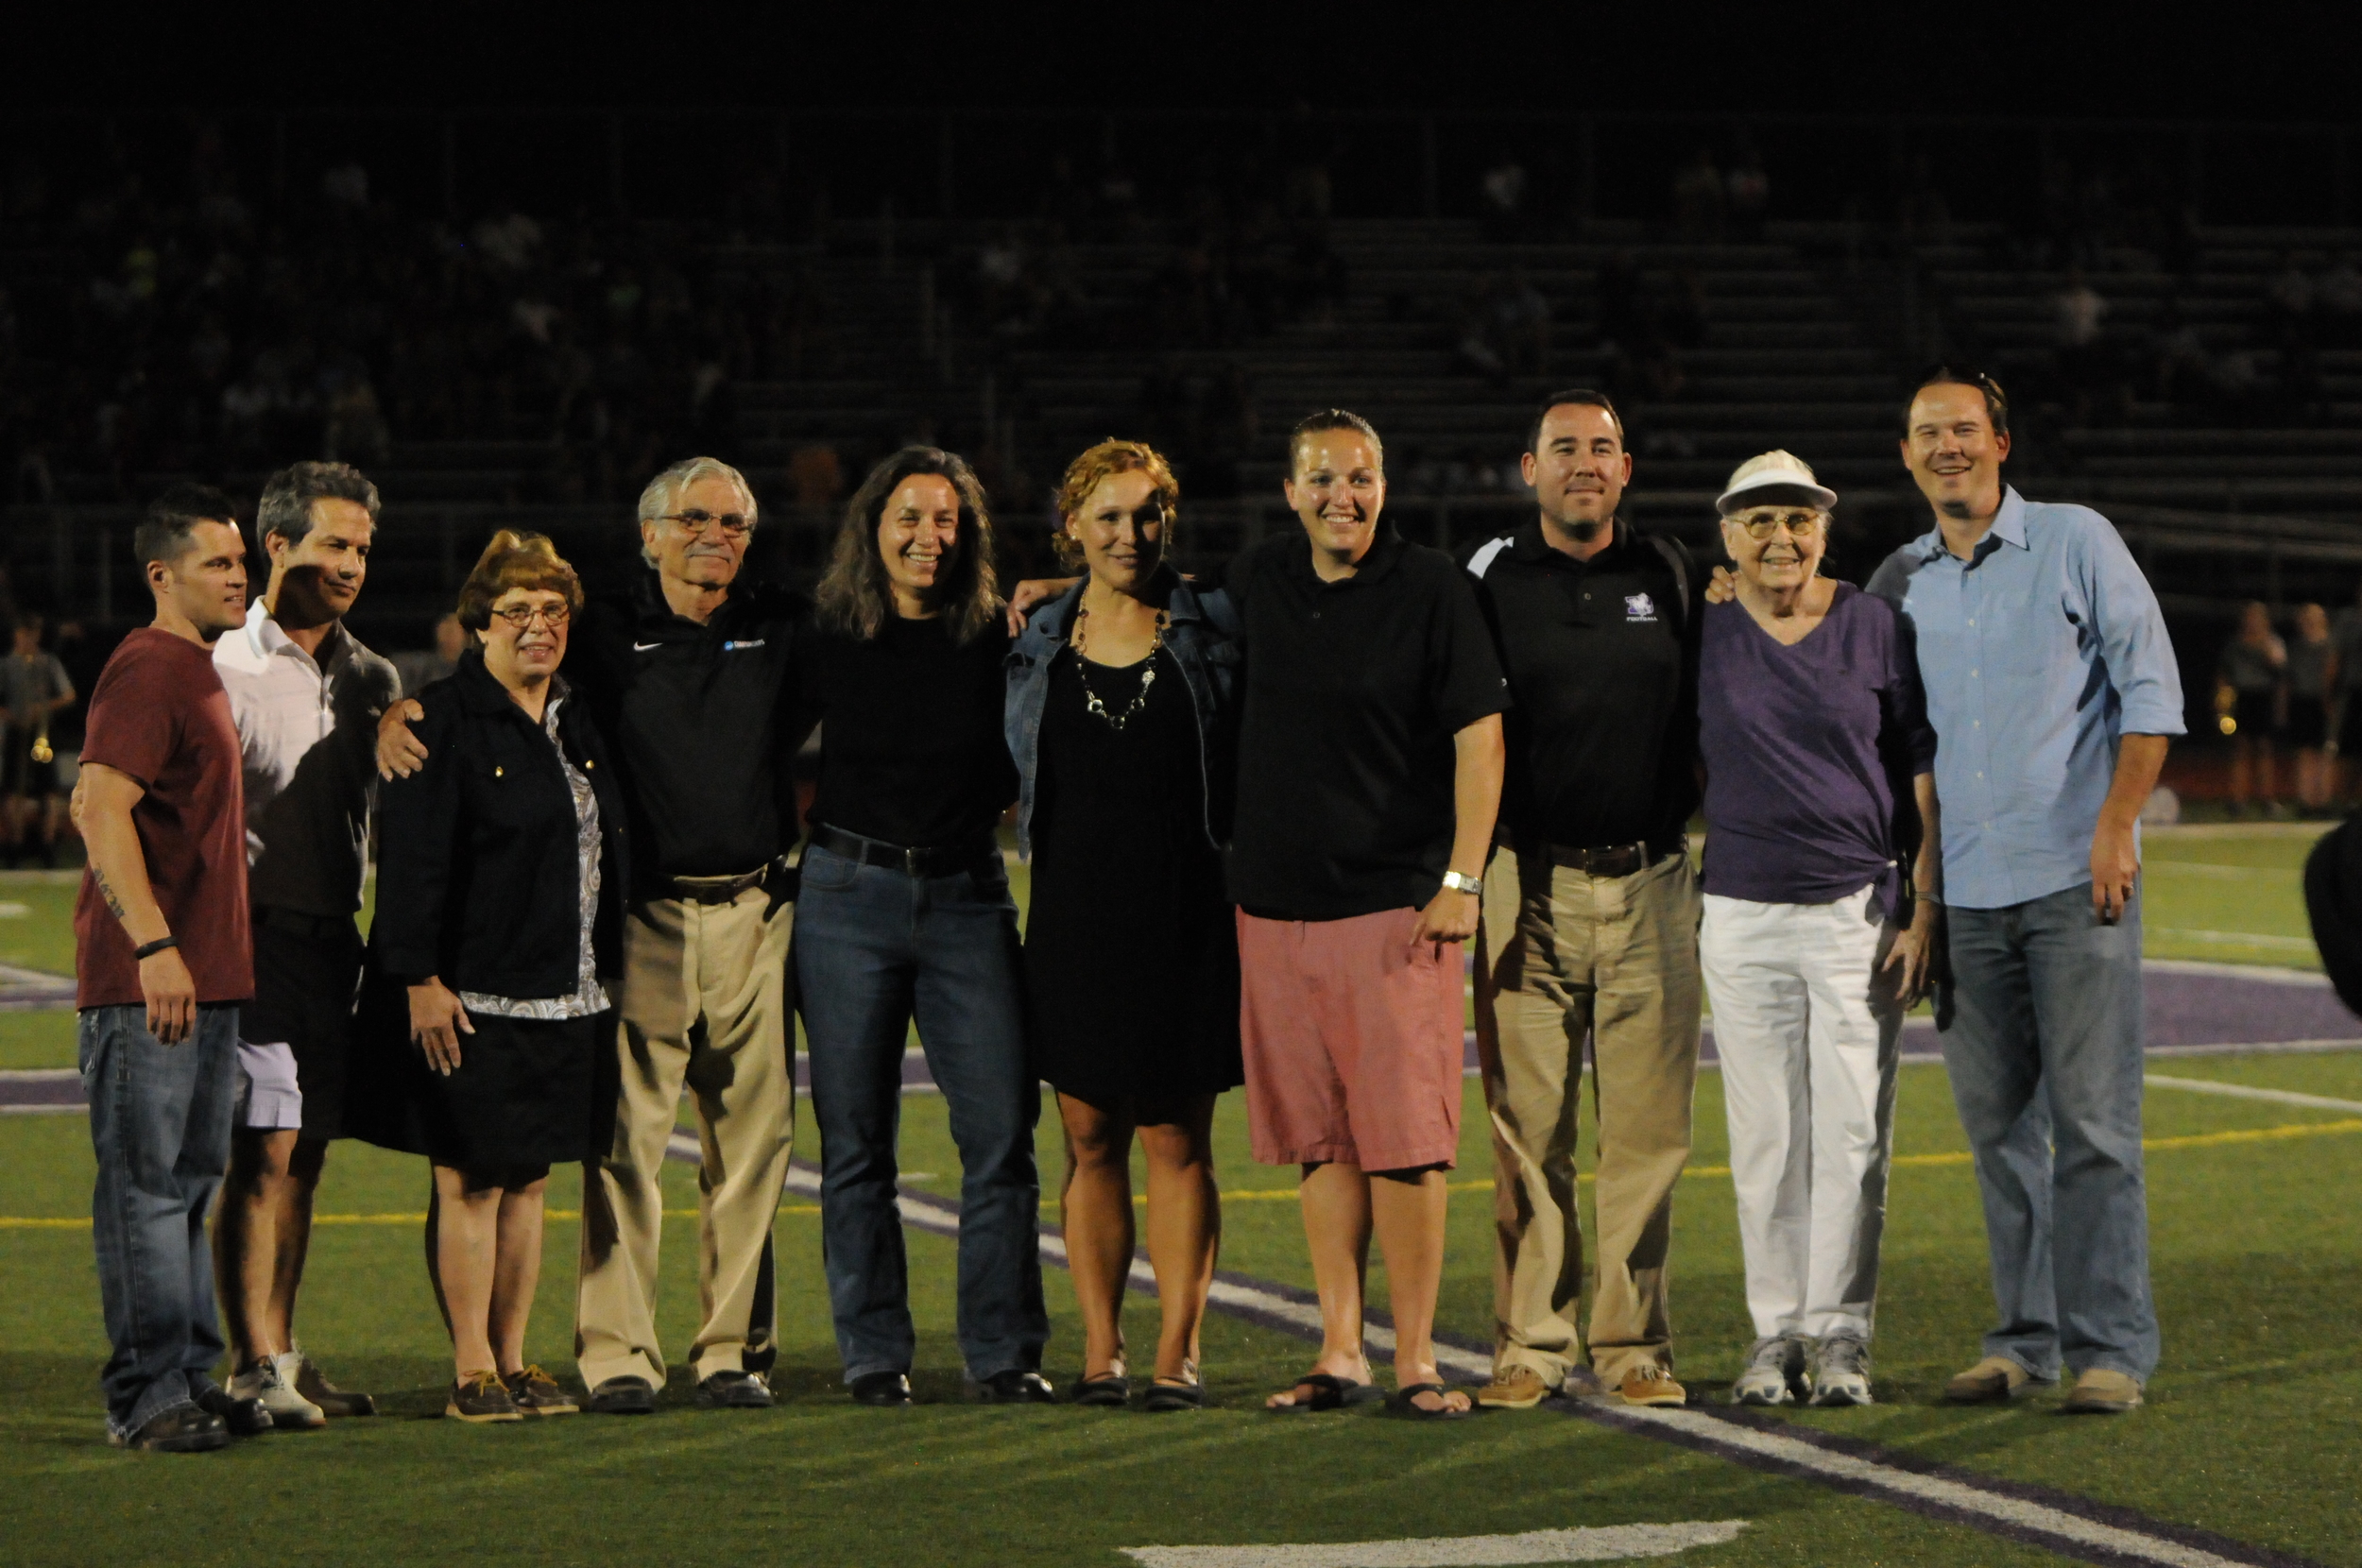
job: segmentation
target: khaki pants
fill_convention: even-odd
[[[1600,878],[1500,852],[1487,876],[1477,964],[1479,1045],[1496,1151],[1496,1368],[1526,1365],[1556,1387],[1584,1357],[1576,1322],[1584,1270],[1575,1167],[1577,1097],[1584,1035],[1592,1035],[1599,1145],[1597,1187],[1598,1276],[1586,1343],[1593,1369],[1612,1388],[1635,1365],[1671,1366],[1666,1266],[1673,1190],[1689,1150],[1700,1032],[1699,890],[1686,855],[1674,855],[1626,878]]]
[[[776,1305],[768,1276],[771,1231],[786,1177],[794,1131],[793,999],[787,963],[794,906],[757,887],[724,904],[657,899],[627,912],[618,1041],[622,1082],[611,1148],[585,1185],[575,1355],[587,1387],[629,1374],[663,1388],[666,1363],[654,1326],[663,1202],[658,1181],[685,1085],[693,1098],[702,1155],[699,1176],[699,1277],[702,1322],[687,1357],[698,1380],[730,1370],[766,1371],[777,1349]]]

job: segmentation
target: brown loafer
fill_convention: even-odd
[[[1627,1370],[1616,1390],[1619,1402],[1629,1406],[1672,1406],[1686,1405],[1686,1389],[1664,1370],[1652,1364],[1642,1363]]]
[[[2126,1373],[2110,1369],[2094,1368],[2080,1374],[2062,1405],[2063,1410],[2072,1413],[2123,1414],[2143,1404],[2143,1383]]]
[[[365,1392],[343,1390],[326,1379],[308,1355],[297,1349],[298,1368],[293,1386],[300,1394],[330,1418],[371,1417],[377,1412],[372,1396]]]
[[[1943,1398],[1953,1404],[2005,1404],[2033,1389],[2040,1382],[2014,1359],[2006,1356],[1991,1355],[1951,1378],[1945,1387]]]
[[[1503,1409],[1527,1409],[1534,1407],[1555,1391],[1534,1369],[1521,1364],[1514,1364],[1498,1370],[1488,1383],[1476,1395],[1477,1404],[1487,1408]]]

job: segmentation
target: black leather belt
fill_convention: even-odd
[[[1595,877],[1617,878],[1637,874],[1676,850],[1674,845],[1654,845],[1643,841],[1613,845],[1582,847],[1547,844],[1512,848],[1523,858],[1541,858],[1559,867],[1579,870]]]
[[[728,904],[749,890],[765,886],[785,868],[777,861],[750,872],[735,876],[702,878],[675,878],[670,879],[670,896],[684,901],[707,905]]]
[[[810,844],[858,863],[893,869],[916,878],[940,878],[968,871],[999,854],[998,846],[987,834],[957,846],[908,846],[894,844],[824,825],[813,825],[810,834]]]
[[[357,930],[352,916],[321,917],[278,907],[257,906],[251,910],[251,926],[258,928],[266,928],[310,940],[324,940],[340,937],[357,938]]]

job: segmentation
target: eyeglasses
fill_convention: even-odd
[[[1808,511],[1801,511],[1771,516],[1736,519],[1752,538],[1760,541],[1769,540],[1780,527],[1785,526],[1791,537],[1800,540],[1811,538],[1824,530],[1826,520],[1822,514]]]
[[[692,508],[674,514],[663,515],[662,520],[677,523],[692,536],[702,535],[710,525],[718,525],[720,533],[725,538],[739,539],[750,532],[754,524],[752,518],[741,513],[712,514],[701,509]]]
[[[530,605],[494,608],[490,613],[505,621],[520,633],[528,629],[537,616],[552,630],[563,628],[568,622],[571,612],[567,605],[559,604],[546,606]]]

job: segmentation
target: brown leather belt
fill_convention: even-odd
[[[1520,855],[1543,859],[1557,866],[1581,871],[1599,878],[1619,878],[1636,874],[1674,851],[1669,845],[1661,850],[1642,841],[1614,845],[1583,847],[1546,844],[1513,849]]]
[[[671,896],[684,901],[707,905],[728,904],[747,891],[764,886],[781,867],[775,861],[743,875],[707,878],[675,878],[670,879]]]

